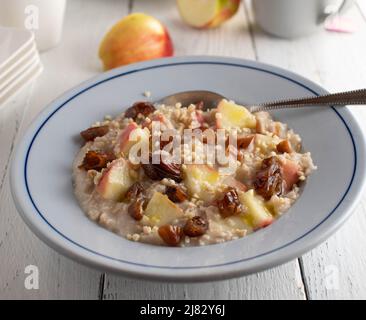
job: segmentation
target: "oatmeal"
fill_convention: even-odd
[[[73,166],[73,178],[75,195],[86,215],[102,226],[132,241],[171,246],[200,246],[238,239],[269,225],[289,209],[300,195],[299,187],[315,168],[310,153],[302,150],[300,136],[283,123],[273,120],[268,112],[250,113],[246,108],[223,99],[215,109],[205,110],[202,102],[185,107],[178,104],[174,106],[154,105],[148,102],[138,102],[115,118],[109,116],[80,133],[85,143],[75,158]]]

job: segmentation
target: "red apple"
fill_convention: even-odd
[[[167,29],[155,18],[142,13],[134,13],[127,16],[112,27],[104,37],[100,45],[99,52],[99,58],[103,61],[104,69],[107,70],[123,65],[141,61],[171,56],[173,55],[173,45]]]
[[[237,12],[240,4],[240,0],[177,0],[178,8],[181,16],[184,21],[189,25],[193,27],[200,28],[210,28],[217,27],[230,18]]]

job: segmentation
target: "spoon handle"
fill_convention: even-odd
[[[339,105],[343,106],[348,105],[366,105],[366,89],[360,89],[358,90],[350,91],[324,95],[313,97],[308,97],[297,99],[290,99],[282,100],[266,103],[260,104],[262,105],[253,106],[250,108],[252,112],[265,111],[279,109],[291,108],[295,108],[307,106],[332,106]]]

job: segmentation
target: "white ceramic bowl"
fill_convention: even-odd
[[[75,139],[80,131],[107,114],[116,115],[137,100],[143,100],[142,93],[147,90],[151,91],[153,101],[178,91],[202,89],[215,91],[242,103],[256,103],[278,99],[322,94],[327,92],[314,83],[288,71],[259,63],[237,59],[208,57],[183,57],[157,60],[132,65],[107,72],[74,88],[50,104],[34,121],[17,147],[11,170],[11,186],[16,205],[25,222],[41,239],[61,253],[81,262],[101,269],[141,278],[180,281],[197,281],[222,279],[256,272],[285,262],[301,255],[327,238],[349,217],[361,194],[365,179],[365,140],[357,123],[347,108],[341,107],[308,108],[273,112],[274,117],[286,123],[302,136],[305,149],[310,150],[318,169],[309,179],[300,198],[286,214],[270,226],[244,238],[222,244],[190,248],[175,248],[155,246],[128,241],[99,226],[87,218],[79,207],[73,195],[71,180],[71,163],[80,146]]]

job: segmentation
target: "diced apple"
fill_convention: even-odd
[[[268,153],[268,152],[276,150],[278,143],[282,142],[281,141],[281,139],[276,136],[272,136],[260,134],[256,134],[255,137],[255,147],[257,147],[260,149],[262,153]]]
[[[273,217],[269,211],[266,207],[263,200],[259,197],[254,194],[254,190],[252,189],[248,191],[239,195],[241,203],[247,208],[246,217],[247,221],[251,224],[254,230],[265,227],[269,225],[274,221]]]
[[[286,159],[282,161],[282,170],[283,178],[286,182],[286,186],[287,190],[288,191],[292,189],[293,185],[297,183],[299,179],[299,168],[297,164],[293,161]]]
[[[100,180],[96,188],[103,198],[110,200],[118,201],[122,200],[126,192],[129,188],[134,182],[129,172],[129,164],[124,158],[120,158],[113,161],[108,168],[104,171]]]
[[[187,165],[184,174],[184,181],[186,188],[187,186],[188,191],[191,196],[196,195],[201,199],[205,201],[209,201],[212,200],[215,194],[215,188],[221,180],[221,178],[218,171],[206,165],[194,164],[190,164],[192,165]]]
[[[217,128],[229,129],[234,128],[234,129],[249,128],[256,128],[256,120],[255,116],[248,111],[245,107],[241,106],[223,99],[220,102],[217,108],[218,116],[217,114],[216,122]]]
[[[131,147],[141,140],[148,141],[149,139],[150,134],[148,129],[146,128],[143,129],[138,127],[136,123],[132,122],[127,126],[121,134],[119,138],[119,144],[120,152],[124,154],[126,156],[128,156]]]
[[[176,219],[182,216],[183,210],[174,203],[165,195],[159,192],[155,192],[153,196],[150,200],[147,206],[145,211],[145,215],[149,218],[149,220],[152,225],[160,227],[160,226],[172,223]]]

